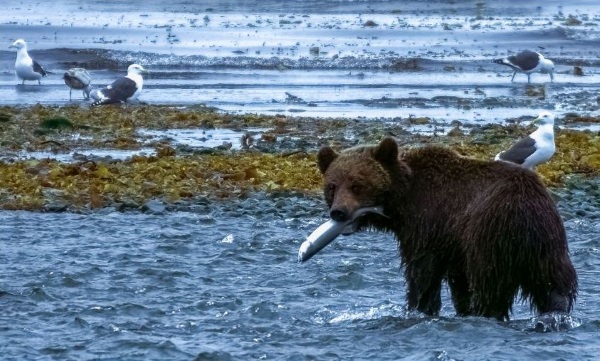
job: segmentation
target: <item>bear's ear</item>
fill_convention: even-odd
[[[373,150],[373,157],[378,161],[385,164],[396,162],[398,158],[398,146],[396,141],[391,137],[385,137]]]
[[[338,156],[338,155],[331,147],[327,146],[323,146],[319,151],[317,156],[318,166],[322,174],[323,173],[324,174],[330,165]]]

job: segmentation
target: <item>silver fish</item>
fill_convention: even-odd
[[[384,215],[381,207],[367,207],[359,209],[355,212],[350,220],[341,222],[330,220],[321,225],[307,237],[307,238],[301,245],[298,252],[298,262],[303,262],[309,259],[330,243],[341,234],[347,235],[355,232],[355,221],[364,214],[371,213],[375,213],[380,215]]]

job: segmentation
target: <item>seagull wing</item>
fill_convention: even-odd
[[[47,76],[47,74],[45,70],[43,68],[37,61],[33,60],[32,59],[33,65],[33,71],[40,74],[44,77],[45,76]]]
[[[124,102],[134,94],[137,89],[136,83],[133,80],[126,77],[121,77],[116,80],[111,84],[104,88],[97,91],[93,96],[97,100],[91,105],[97,105]]]
[[[521,52],[516,55],[511,56],[507,58],[513,68],[517,68],[523,71],[528,71],[534,69],[538,65],[539,61],[539,54],[532,51],[526,50]]]
[[[85,69],[81,68],[72,68],[65,72],[63,78],[66,84],[70,87],[76,89],[83,89],[87,87],[91,82],[91,77],[89,73]]]
[[[535,143],[534,139],[530,137],[526,137],[518,141],[511,147],[507,150],[499,154],[498,157],[501,160],[510,162],[518,164],[523,164],[526,158],[527,158],[536,151]]]

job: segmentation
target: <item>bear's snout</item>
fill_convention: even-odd
[[[355,193],[351,191],[349,187],[342,185],[337,188],[330,207],[330,216],[332,220],[339,222],[343,222],[351,220],[355,211],[356,211],[362,207],[362,203],[357,197]]]
[[[330,214],[331,219],[332,219],[338,222],[344,222],[350,219],[350,212],[345,208],[335,208],[331,209]]]

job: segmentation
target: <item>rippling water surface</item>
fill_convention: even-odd
[[[600,264],[599,224],[579,217],[566,222],[581,289],[569,331],[543,333],[533,332],[535,322],[526,305],[516,305],[511,323],[500,323],[488,319],[455,317],[446,289],[441,317],[431,318],[405,312],[404,304],[405,289],[394,239],[387,235],[371,233],[342,237],[305,264],[296,264],[298,245],[324,218],[322,201],[291,194],[278,197],[261,195],[235,202],[213,203],[201,200],[185,210],[169,210],[161,214],[123,213],[107,210],[91,214],[55,214],[0,211],[0,331],[2,360],[43,359],[77,360],[96,359],[162,360],[211,359],[316,359],[441,360],[521,359],[536,360],[561,359],[595,359],[600,350],[597,335],[600,330],[597,269]]]

